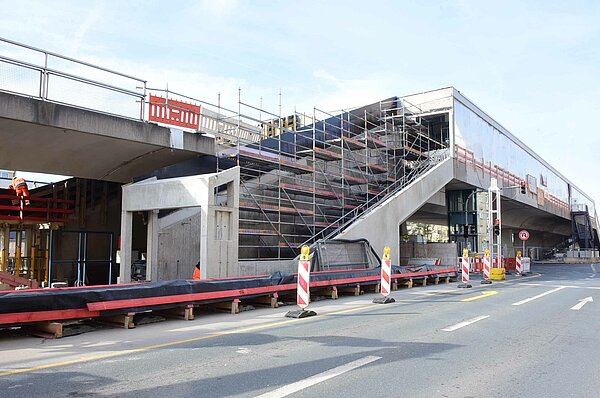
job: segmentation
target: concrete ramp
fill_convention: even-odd
[[[400,241],[399,230],[399,225],[411,216],[433,196],[448,184],[453,178],[453,158],[448,158],[435,166],[404,188],[359,218],[355,222],[336,237],[336,239],[357,239],[364,238],[368,240],[377,253],[382,253],[384,247],[389,245],[392,249],[392,264],[399,264],[399,245]]]

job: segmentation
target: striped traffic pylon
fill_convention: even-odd
[[[463,250],[463,255],[461,259],[461,273],[462,283],[458,285],[458,287],[463,288],[469,288],[473,287],[469,284],[469,275],[470,267],[468,254],[469,254],[468,248]]]
[[[491,265],[490,252],[489,250],[485,250],[484,254],[483,263],[483,274],[484,278],[481,282],[481,284],[490,284],[492,283],[490,277],[490,272]]]
[[[517,256],[516,259],[516,273],[520,275],[521,274],[523,273],[522,257],[521,256]]]
[[[308,306],[310,299],[309,289],[310,277],[310,263],[309,258],[310,250],[308,246],[303,246],[301,250],[301,254],[298,266],[297,294],[297,303],[300,308],[304,310]]]
[[[298,264],[297,287],[297,304],[302,309],[294,311],[290,311],[284,316],[292,318],[302,318],[316,315],[315,311],[305,310],[310,301],[310,292],[309,288],[310,280],[310,248],[306,245],[302,247],[300,258]]]
[[[395,302],[395,299],[389,297],[391,290],[391,251],[389,247],[384,247],[384,253],[382,258],[381,267],[381,291],[382,297],[373,300],[374,303],[385,304]]]

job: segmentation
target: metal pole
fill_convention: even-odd
[[[81,256],[82,234],[83,233],[79,232],[78,237],[78,249],[77,270],[77,278],[75,282],[75,286],[79,286],[80,285],[81,275]]]
[[[85,287],[86,283],[85,281],[86,279],[86,275],[87,269],[86,271],[87,253],[87,242],[88,234],[84,232],[83,235],[83,246],[84,244],[83,253],[83,264],[82,283]]]
[[[16,276],[20,276],[21,261],[21,247],[22,237],[21,232],[23,232],[19,230],[16,232],[16,236],[15,265],[15,274]]]
[[[31,249],[30,269],[30,279],[34,279],[35,275],[35,247],[32,246]]]
[[[140,119],[141,121],[145,121],[145,104],[147,89],[147,83],[148,82],[144,81],[143,86],[143,96],[141,99]]]
[[[52,271],[53,241],[54,236],[53,235],[53,231],[54,230],[50,229],[49,242],[48,254],[47,256],[48,260],[47,277],[46,279],[49,287],[51,286]]]
[[[114,234],[112,233],[110,234],[109,253],[109,276],[108,283],[109,285],[112,284],[112,269],[113,263],[112,259],[113,259],[112,255],[113,251],[113,246]]]

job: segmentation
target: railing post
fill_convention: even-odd
[[[145,121],[145,102],[147,91],[147,83],[145,80],[143,83],[143,97],[141,98],[140,119],[141,121]]]

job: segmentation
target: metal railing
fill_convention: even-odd
[[[302,245],[311,244],[321,239],[327,240],[334,238],[346,229],[350,225],[354,223],[358,218],[364,216],[368,211],[398,192],[405,188],[436,165],[448,158],[450,154],[448,149],[443,149],[424,160],[416,162],[416,166],[401,178],[397,180],[393,183],[361,205],[357,207],[335,221],[328,227],[324,229],[305,241]]]
[[[0,54],[0,91],[4,91],[77,107],[138,120],[145,120],[146,80],[132,76],[82,61],[3,38],[0,38],[0,52],[12,53],[17,56],[12,56]],[[24,58],[34,58],[30,61],[25,61]],[[82,77],[86,75],[95,77]]]

